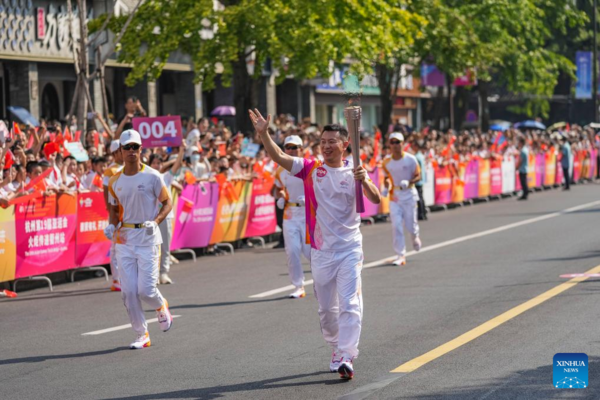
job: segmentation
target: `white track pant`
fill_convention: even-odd
[[[153,309],[158,309],[162,307],[164,299],[157,288],[159,269],[160,245],[148,246],[138,246],[123,244],[116,244],[117,255],[120,271],[120,277],[122,296],[127,311],[134,331],[138,334],[144,334],[147,330],[147,324],[144,315],[144,311],[142,307],[142,300],[146,303]]]
[[[163,241],[161,245],[160,268],[160,274],[167,273],[170,271],[171,260],[170,255],[170,248],[172,232],[172,225],[173,219],[166,217],[159,225],[159,227]]]
[[[361,331],[363,308],[361,285],[361,273],[363,261],[363,252],[361,247],[352,250],[340,252],[329,252],[312,249],[311,258],[311,266],[314,283],[315,295],[319,304],[319,314],[322,333],[326,342],[334,349],[338,349],[344,356],[357,357],[359,352],[358,347]]]
[[[393,247],[398,256],[405,256],[406,252],[406,248],[404,234],[404,227],[414,237],[419,235],[419,229],[417,215],[417,200],[410,192],[408,196],[403,196],[397,201],[390,201],[389,205],[393,236]]]
[[[288,268],[290,280],[295,287],[299,288],[304,286],[304,274],[301,261],[301,254],[303,254],[310,263],[311,256],[311,248],[309,244],[306,244],[306,226],[304,216],[290,218],[283,220],[283,231]]]
[[[116,243],[113,241],[110,248],[110,263],[112,278],[114,280],[119,281],[119,271],[117,258],[116,253]]]

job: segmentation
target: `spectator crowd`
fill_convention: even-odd
[[[132,127],[131,119],[136,116],[145,116],[146,112],[136,98],[127,100],[124,116],[116,121],[105,121],[98,115],[87,123],[89,127],[82,138],[74,119],[60,122],[42,119],[39,128],[0,121],[0,166],[3,172],[0,183],[0,206],[6,207],[11,200],[37,191],[41,194],[103,191],[103,175],[106,168],[114,162],[114,153],[119,147],[113,142],[123,131]],[[531,154],[554,152],[567,163],[572,163],[572,154],[578,153],[591,158],[591,150],[600,146],[600,138],[593,128],[574,125],[551,131],[507,129],[503,132],[495,131],[466,130],[457,132],[450,130],[444,132],[429,128],[417,131],[396,123],[383,135],[376,126],[363,132],[360,143],[360,157],[367,169],[374,169],[382,159],[390,154],[385,138],[391,131],[400,131],[405,137],[404,150],[436,165],[453,165],[477,157],[485,159],[511,157],[518,161],[518,142],[523,139]],[[183,141],[181,147],[143,148],[142,161],[163,173],[168,173],[171,189],[179,192],[185,185],[200,181],[247,180],[274,173],[276,166],[261,147],[254,132],[234,134],[222,121],[206,118],[199,119],[183,118]],[[320,157],[319,138],[321,127],[307,119],[296,121],[291,115],[281,115],[275,117],[269,130],[275,142],[282,145],[286,136],[297,135],[302,139],[304,157]],[[81,153],[70,154],[67,143],[82,143]],[[36,179],[44,173],[44,179]]]

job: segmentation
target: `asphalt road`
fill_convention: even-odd
[[[54,294],[43,288],[21,293],[17,299],[0,301],[0,399],[310,399],[509,399],[600,398],[600,330],[599,321],[600,281],[596,278],[574,280],[566,286],[561,274],[587,272],[600,265],[600,188],[595,184],[575,186],[571,192],[551,191],[533,194],[527,203],[508,199],[437,213],[422,225],[423,252],[409,256],[407,267],[397,267],[378,261],[392,256],[390,223],[363,227],[365,259],[363,286],[365,308],[359,358],[355,360],[356,379],[347,382],[328,372],[330,351],[321,337],[312,286],[305,299],[287,300],[285,292],[259,298],[249,297],[289,285],[284,252],[279,250],[244,250],[227,257],[201,257],[195,264],[188,260],[172,267],[174,285],[159,286],[177,317],[170,332],[162,333],[156,323],[149,325],[152,347],[137,352],[127,349],[135,334],[128,328],[95,335],[82,334],[116,327],[129,323],[119,294],[112,293],[102,278],[56,286]],[[580,390],[558,390],[552,386],[552,356],[560,352],[585,353],[589,356],[589,388]]]

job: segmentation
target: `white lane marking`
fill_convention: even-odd
[[[600,205],[600,201],[595,201],[581,205],[569,208],[564,210],[506,225],[469,235],[464,236],[421,248],[420,252],[411,251],[406,254],[407,257],[449,246],[466,241],[478,238],[530,224],[557,217],[561,215],[574,212],[583,209],[592,207],[596,205]],[[276,294],[295,289],[292,284],[287,286],[250,296],[248,298],[262,298],[271,296]],[[397,256],[391,256],[363,265],[363,269],[371,268],[383,265],[389,264],[395,260]],[[314,284],[313,280],[305,281],[305,287]]]
[[[115,327],[105,329],[86,333],[81,334],[83,335],[98,335],[115,331],[131,328],[133,326],[130,324],[125,324],[127,325],[123,325]],[[148,325],[150,323],[158,322],[158,318],[154,318],[154,319],[147,320]],[[176,318],[181,317],[181,315],[174,315],[171,317]]]

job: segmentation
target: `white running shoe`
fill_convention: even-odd
[[[406,258],[403,256],[398,256],[396,260],[394,262],[393,260],[393,265],[397,266],[401,266],[406,265]]]
[[[422,245],[421,241],[419,237],[420,236],[416,236],[413,241],[413,249],[418,252],[421,249]]]
[[[353,363],[353,359],[349,357],[343,357],[341,361],[340,365],[338,369],[338,373],[340,374],[340,378],[349,380],[353,378],[354,374]]]
[[[333,372],[338,372],[341,362],[343,357],[339,354],[338,355],[339,351],[335,350],[332,353],[332,357],[330,363],[330,372],[335,373]]]
[[[162,284],[171,284],[173,283],[171,279],[168,275],[167,273],[162,273],[161,275],[160,273],[159,283]]]
[[[157,310],[157,318],[161,329],[166,332],[170,329],[172,325],[173,319],[168,307],[168,303],[166,299],[164,299],[164,303],[162,307]]]
[[[289,295],[289,298],[299,299],[300,298],[304,298],[306,295],[305,289],[302,286],[301,288],[297,288],[296,291],[295,291]]]
[[[112,291],[121,292],[121,288],[120,283],[118,280],[113,280],[112,286],[111,286],[110,290]]]
[[[138,335],[135,341],[130,344],[130,349],[140,349],[148,347],[150,347],[151,343],[148,332],[143,333],[145,334]]]

